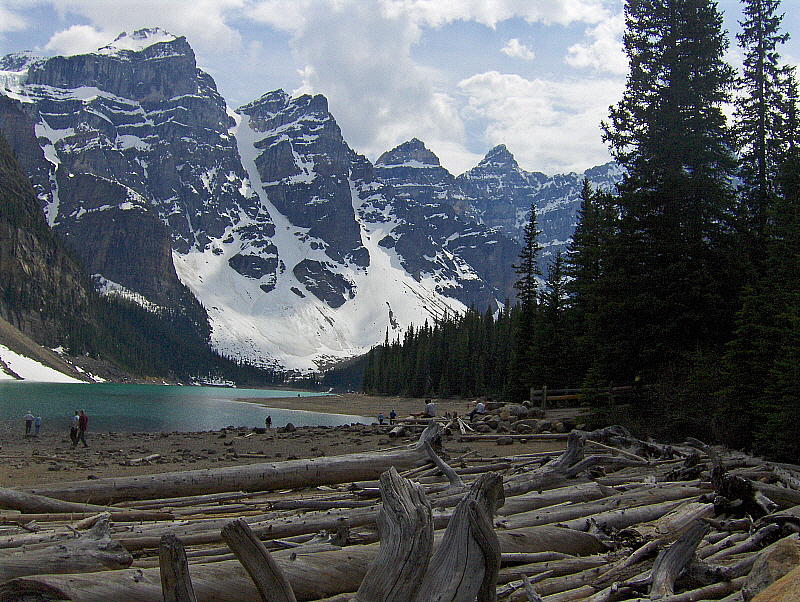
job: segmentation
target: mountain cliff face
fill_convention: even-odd
[[[90,323],[90,284],[73,258],[69,256],[47,225],[31,185],[18,163],[4,137],[0,134],[0,316],[21,330],[32,335],[39,342],[52,347],[73,340],[76,326]]]
[[[535,185],[536,175],[521,171],[505,148],[494,149],[476,169],[455,179],[416,138],[383,155],[375,166],[348,146],[322,95],[291,97],[278,89],[234,111],[227,106],[209,75],[199,69],[187,40],[153,28],[123,35],[92,54],[44,59],[21,53],[0,59],[0,126],[31,181],[45,218],[95,277],[102,291],[125,291],[144,306],[177,310],[193,317],[207,311],[213,347],[221,353],[259,365],[311,369],[366,351],[386,335],[470,306],[493,307],[513,295],[511,266],[520,251],[516,237],[531,201],[544,202],[546,182]]]
[[[490,150],[476,167],[456,177],[440,166],[438,158],[416,138],[383,154],[376,163],[376,170],[380,178],[402,192],[405,197],[427,202],[434,200],[451,205],[458,214],[477,223],[496,229],[508,237],[521,242],[523,228],[527,221],[531,204],[536,207],[538,228],[542,231],[539,240],[543,248],[541,259],[544,268],[557,250],[564,251],[574,231],[580,204],[579,196],[584,176],[596,188],[612,189],[621,177],[621,171],[614,162],[586,170],[583,174],[572,173],[550,176],[537,172],[527,172],[520,167],[504,144]]]

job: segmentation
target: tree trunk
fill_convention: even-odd
[[[129,602],[162,602],[161,584],[158,568],[149,568],[69,575],[65,577],[51,574],[17,578],[0,584],[0,602],[17,602],[26,595],[47,592],[54,600],[71,600],[75,602],[107,602],[114,600]],[[301,601],[318,599],[339,594],[357,591],[369,565],[378,553],[378,544],[351,546],[335,551],[298,555],[294,561],[290,559],[291,550],[274,553],[273,556],[291,584],[297,599]],[[587,555],[599,553],[604,547],[597,538],[589,534],[553,526],[497,532],[501,552],[519,552],[526,553],[554,551],[572,555]],[[260,597],[249,576],[238,561],[232,560],[205,564],[191,564],[189,568],[194,589],[198,599],[219,602],[260,602]]]
[[[188,569],[188,564],[184,547],[178,538],[170,534],[161,537],[161,542],[159,554],[159,568],[164,602],[197,602]]]
[[[492,518],[497,507],[502,506],[504,501],[501,477],[493,472],[480,477],[456,508],[419,589],[416,600],[420,602],[471,602],[477,598],[478,602],[491,602],[496,599],[496,584],[500,563],[500,544],[492,526]]]
[[[222,535],[230,548],[247,571],[255,584],[264,602],[297,602],[291,586],[281,570],[262,543],[254,534],[245,521],[240,519],[227,524],[222,530]]]
[[[59,483],[41,487],[25,488],[19,491],[70,501],[113,503],[117,501],[238,491],[257,491],[305,487],[373,479],[392,466],[406,468],[428,458],[423,443],[439,441],[439,426],[431,422],[415,445],[388,452],[363,453],[270,463],[252,464],[219,468]]]
[[[0,508],[16,510],[25,513],[79,513],[86,512],[97,513],[103,511],[120,511],[120,508],[114,508],[98,505],[71,502],[16,490],[3,488],[0,492]]]
[[[101,520],[91,529],[76,537],[48,547],[22,551],[0,556],[0,581],[28,575],[44,574],[77,573],[122,569],[130,566],[133,560],[132,556],[118,543],[111,539],[108,520]]]
[[[433,546],[433,523],[430,505],[421,487],[402,477],[393,468],[381,475],[381,491],[383,505],[378,517],[378,527],[380,535],[380,548],[357,592],[356,600],[363,602],[406,602],[413,599],[427,570]]]

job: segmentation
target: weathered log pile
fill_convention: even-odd
[[[675,602],[706,599],[749,600],[774,586],[784,595],[767,599],[800,600],[795,573],[800,561],[800,466],[771,464],[752,457],[706,446],[696,440],[677,447],[636,440],[620,427],[568,433],[564,452],[484,458],[470,451],[449,457],[441,443],[441,426],[430,423],[416,444],[380,452],[179,473],[87,481],[0,492],[0,600],[149,601],[347,600],[368,601],[488,600],[603,601],[646,599]]]

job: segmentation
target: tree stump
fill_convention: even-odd
[[[413,599],[428,567],[433,545],[433,522],[431,508],[422,487],[401,476],[392,468],[380,476],[380,487],[383,504],[378,517],[378,527],[380,535],[380,550],[368,570],[355,598],[360,602],[404,602]]]
[[[431,560],[429,568],[415,598],[419,602],[485,602],[496,600],[496,584],[500,563],[500,545],[492,526],[494,511],[504,503],[502,480],[497,473],[487,473],[477,480],[455,509],[438,549]]]

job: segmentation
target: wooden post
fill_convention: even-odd
[[[542,394],[541,409],[546,411],[547,407],[547,386],[543,384],[542,389]]]
[[[162,536],[159,548],[159,563],[163,598],[164,602],[197,602],[188,569],[188,563],[183,545],[174,534],[170,533]]]

